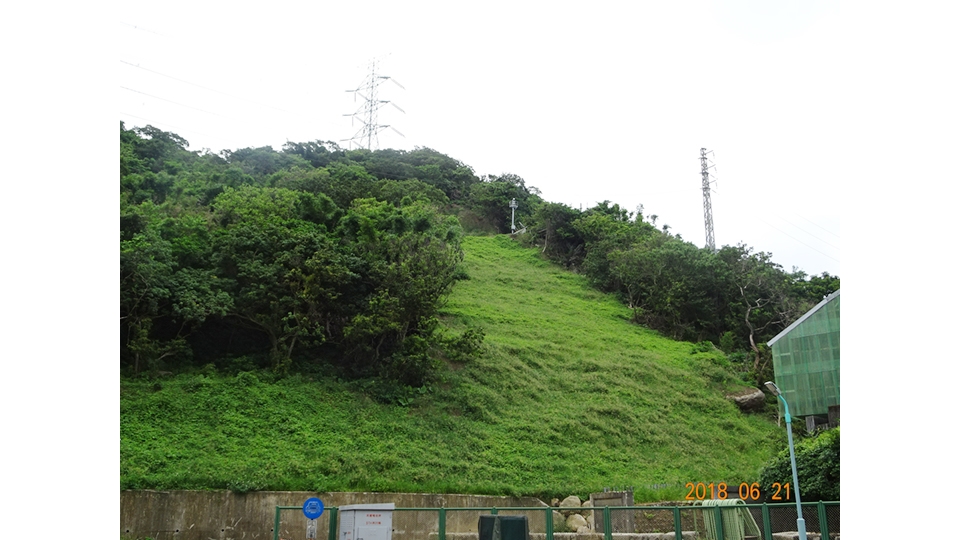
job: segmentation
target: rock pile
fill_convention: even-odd
[[[559,509],[553,511],[553,519],[557,527],[561,526],[570,532],[583,533],[592,532],[594,528],[593,523],[593,512],[585,508],[592,508],[592,504],[590,500],[582,501],[577,495],[572,495],[560,501],[554,498],[551,502],[551,506]]]

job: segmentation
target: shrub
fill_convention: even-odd
[[[839,428],[824,431],[812,438],[801,440],[795,445],[798,479],[800,487],[801,501],[840,501],[840,432]],[[768,487],[776,483],[793,483],[789,452],[789,448],[785,448],[762,468],[760,474],[760,485]]]

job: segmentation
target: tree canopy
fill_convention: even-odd
[[[220,156],[188,152],[186,140],[151,127],[128,130],[121,124],[120,288],[121,368],[134,372],[195,364],[249,362],[285,372],[295,366],[301,369],[332,369],[346,377],[384,377],[409,386],[421,386],[433,378],[443,357],[463,355],[456,339],[444,337],[436,321],[437,309],[453,283],[462,258],[461,231],[458,221],[440,210],[476,179],[468,168],[432,150],[367,155],[345,152],[330,143],[287,144],[281,153],[267,147],[223,152]],[[397,171],[402,178],[380,177]]]
[[[716,251],[698,248],[642,214],[606,200],[584,211],[542,200],[539,190],[514,173],[477,177],[468,165],[434,150],[344,150],[331,141],[289,142],[279,152],[268,146],[211,153],[188,151],[186,139],[150,126],[128,129],[120,123],[120,275],[121,367],[131,372],[185,365],[252,363],[277,369],[333,369],[345,377],[386,377],[415,387],[430,379],[442,359],[461,354],[437,325],[437,309],[460,273],[462,218],[467,215],[481,223],[480,230],[510,233],[511,200],[517,199],[516,221],[527,226],[519,241],[539,248],[545,257],[585,276],[597,289],[619,295],[633,311],[633,320],[676,339],[711,342],[740,355],[759,384],[771,366],[764,343],[839,286],[839,277],[784,270],[766,253],[744,245],[724,246]],[[483,334],[478,328],[468,341]]]

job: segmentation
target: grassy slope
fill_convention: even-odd
[[[456,331],[475,324],[486,329],[486,352],[481,359],[463,366],[454,366],[441,390],[408,408],[379,405],[335,381],[292,377],[268,384],[247,373],[233,378],[182,375],[159,382],[123,381],[121,385],[121,487],[409,491],[550,495],[585,494],[603,487],[722,480],[755,480],[760,465],[770,457],[780,429],[760,417],[742,415],[722,394],[731,384],[720,367],[722,355],[670,340],[628,322],[629,312],[614,299],[591,290],[581,278],[540,260],[536,250],[523,249],[504,236],[465,239],[466,267],[471,279],[458,283],[443,312],[446,325]]]

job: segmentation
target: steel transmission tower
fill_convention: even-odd
[[[710,197],[711,185],[709,169],[714,166],[708,163],[707,154],[712,152],[707,152],[707,148],[701,148],[700,152],[702,183],[705,228],[706,236],[706,243],[705,247],[712,251],[716,251],[714,234],[714,230],[711,201]]]
[[[399,110],[405,113],[402,109],[388,100],[378,100],[378,86],[388,79],[401,88],[406,89],[389,76],[378,75],[376,67],[378,61],[375,59],[370,62],[370,73],[358,88],[346,91],[354,93],[354,101],[356,102],[358,96],[364,100],[360,107],[353,114],[344,114],[363,124],[361,128],[352,138],[340,140],[343,142],[349,142],[351,147],[355,146],[372,150],[379,149],[378,134],[388,127],[403,137],[403,134],[391,126],[378,124],[377,112],[380,108],[388,103]]]

